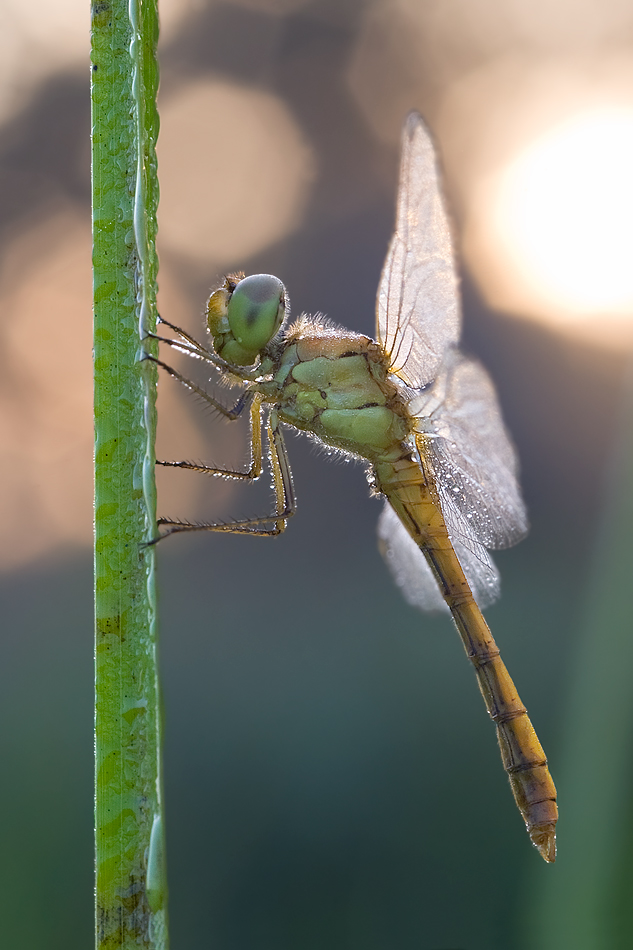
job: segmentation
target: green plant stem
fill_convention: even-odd
[[[167,948],[160,747],[160,709],[156,659],[155,548],[142,545],[155,535],[154,433],[155,435],[155,365],[142,359],[144,352],[154,352],[145,332],[154,329],[157,261],[154,248],[158,193],[155,152],[158,122],[155,100],[158,80],[156,57],[158,26],[156,0],[96,0],[92,12],[92,121],[95,416],[96,806],[96,948]]]

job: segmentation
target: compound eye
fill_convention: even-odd
[[[261,274],[247,277],[239,281],[228,302],[227,315],[231,332],[244,351],[255,356],[263,350],[280,328],[286,313],[286,296],[284,284],[277,277]]]

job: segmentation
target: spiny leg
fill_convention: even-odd
[[[220,358],[198,346],[191,346],[178,340],[175,340],[152,333],[148,333],[147,337],[169,346],[184,354],[193,358],[198,358],[211,364],[220,369],[225,368]]]
[[[253,398],[253,391],[248,389],[243,393],[233,407],[226,407],[217,399],[179,372],[158,358],[150,354],[146,354],[145,359],[153,362],[162,368],[175,379],[192,392],[201,397],[206,403],[210,405],[230,421],[236,420]]]
[[[225,406],[211,395],[174,369],[155,357],[148,354],[147,358],[155,362],[191,391],[198,395],[231,422],[240,417],[247,405],[251,402],[251,465],[247,472],[221,469],[201,463],[195,463],[188,461],[172,461],[156,460],[156,464],[165,467],[180,468],[213,475],[219,475],[229,478],[248,480],[256,480],[261,475],[262,467],[261,412],[261,397],[250,390],[245,391],[232,408]]]
[[[267,423],[267,435],[276,501],[274,512],[262,517],[245,519],[227,523],[184,522],[163,518],[158,520],[158,526],[168,526],[168,530],[149,543],[154,544],[163,538],[175,533],[194,531],[208,531],[265,536],[276,536],[285,530],[288,518],[292,516],[296,509],[296,500],[287,451],[276,412],[272,410]],[[261,398],[256,393],[251,411],[253,427],[252,441],[252,469],[257,467],[256,463],[259,457],[259,470],[261,473]],[[246,479],[250,477],[249,473],[241,473],[222,470],[191,466],[200,471],[205,471],[209,474]],[[267,528],[266,524],[274,523],[274,527]],[[187,462],[180,467],[190,467]]]
[[[159,322],[167,326],[180,336],[182,340],[176,340],[161,336],[155,333],[149,332],[145,335],[150,338],[165,344],[190,357],[199,359],[212,365],[217,369],[231,372],[234,376],[237,368],[228,363],[214,352],[206,347],[185,331],[159,316]],[[254,379],[254,373],[244,369],[240,374],[244,380]]]
[[[263,466],[261,407],[262,401],[261,396],[252,390],[248,390],[243,393],[233,407],[226,407],[213,396],[198,386],[192,381],[161,360],[149,354],[145,357],[155,362],[190,391],[195,393],[230,421],[234,421],[241,416],[245,408],[250,404],[250,430],[251,463],[248,471],[242,471],[220,468],[202,463],[196,463],[188,461],[170,461],[156,460],[156,464],[166,467],[184,469],[238,480],[253,481],[260,477]],[[160,519],[158,525],[165,524],[180,525],[179,530],[202,530],[204,525],[184,522],[177,522],[170,519]],[[174,531],[169,531],[150,542],[153,544]],[[272,430],[269,431],[269,442],[272,437]],[[280,449],[285,455],[285,445]],[[271,443],[271,457],[274,455]]]
[[[191,355],[196,355],[203,359],[213,362],[218,358],[216,354],[200,343],[192,336],[182,329],[166,320],[159,313],[158,318],[158,323],[166,326],[173,330],[185,343],[160,336],[152,332],[148,332],[147,336],[151,338],[167,344],[174,347],[182,347],[182,351]]]
[[[277,411],[273,409],[269,414],[267,425],[267,437],[270,450],[270,456],[277,507],[276,515],[277,517],[275,534],[283,532],[287,525],[287,518],[293,515],[296,510],[296,499],[291,469],[285,444],[278,419]]]
[[[204,345],[199,343],[195,338],[177,326],[171,323],[161,316],[159,314],[158,318],[158,322],[170,328],[195,349],[202,354],[209,355],[209,350]]]
[[[234,479],[253,481],[261,476],[263,459],[261,429],[261,395],[250,393],[244,395],[238,403],[240,409],[227,410],[225,406],[221,409],[230,420],[236,419],[243,410],[248,401],[251,401],[250,418],[251,437],[250,435],[251,461],[250,467],[247,472],[228,469],[222,469],[202,463],[196,463],[188,461],[168,461],[156,460],[156,464],[164,467],[179,468]],[[212,397],[208,396],[210,402]],[[213,399],[212,404],[216,405]],[[249,399],[244,398],[248,395]]]
[[[190,343],[161,336],[150,332],[147,337],[167,345],[186,356],[193,358],[199,359],[212,365],[217,369],[222,370],[229,370],[232,368],[228,364],[213,352],[206,349],[191,338],[187,336],[187,338],[192,340],[191,346]],[[179,331],[185,336],[184,331]]]

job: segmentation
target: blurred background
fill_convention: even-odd
[[[633,528],[627,385],[633,330],[633,9],[623,0],[166,0],[161,9],[160,309],[167,318],[200,336],[205,299],[226,270],[276,273],[287,285],[295,313],[320,311],[354,330],[373,333],[375,291],[393,223],[400,127],[411,107],[423,112],[439,143],[460,258],[466,348],[489,367],[518,450],[533,530],[519,548],[497,554],[505,593],[487,617],[547,752],[560,794],[559,859],[547,867],[530,844],[510,794],[476,682],[448,619],[418,614],[402,602],[377,552],[374,527],[381,507],[369,497],[362,466],[333,463],[306,439],[288,435],[299,509],[286,534],[274,540],[219,536],[177,537],[159,547],[161,646],[166,732],[166,780],[172,945],[223,950],[414,950],[607,950],[631,947],[633,677],[628,539]],[[0,747],[2,751],[0,904],[5,944],[16,950],[85,948],[92,940],[92,858],[91,329],[88,10],[76,0],[51,5],[3,0],[0,69],[0,441],[2,490]],[[246,429],[219,423],[166,378],[159,386],[159,457],[241,465],[246,456]],[[235,517],[267,511],[271,490],[161,472],[159,511],[172,516]]]

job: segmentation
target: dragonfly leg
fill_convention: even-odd
[[[146,334],[146,338],[150,338],[167,345],[186,355],[203,360],[210,363],[218,368],[223,368],[222,364],[219,363],[219,359],[206,351],[199,345],[192,345],[155,334],[150,332]]]
[[[180,382],[183,386],[203,399],[207,404],[211,406],[227,419],[233,421],[239,417],[245,408],[253,398],[253,392],[247,389],[239,398],[234,407],[230,408],[225,406],[218,400],[191,380],[158,358],[150,354],[146,354],[144,358],[155,363],[162,368],[173,378]]]
[[[239,416],[250,401],[251,405],[250,412],[251,435],[250,439],[251,455],[251,462],[248,471],[242,471],[220,468],[199,462],[183,461],[172,461],[156,460],[156,464],[164,467],[185,469],[211,475],[215,475],[231,479],[254,481],[260,477],[262,470],[262,458],[263,460],[261,429],[261,397],[250,392],[244,393],[233,409],[222,408],[210,396],[211,404],[220,409],[228,419],[233,420]]]
[[[275,511],[264,516],[228,522],[207,523],[203,522],[188,522],[164,518],[157,519],[159,527],[164,526],[168,529],[148,544],[154,544],[163,538],[175,533],[195,531],[208,531],[265,536],[276,536],[285,530],[288,518],[296,511],[296,500],[287,451],[276,412],[272,410],[267,423],[267,435],[276,502]],[[261,475],[262,463],[261,417],[261,397],[255,395],[251,409],[252,433],[252,462],[250,472],[237,472],[196,465],[192,463],[173,463],[173,465],[224,477],[253,480]]]
[[[146,337],[163,343],[188,356],[199,359],[212,365],[220,371],[228,371],[235,375],[237,368],[229,364],[214,352],[203,345],[185,331],[158,315],[158,321],[173,330],[181,339],[177,340],[161,336],[152,332],[147,332]],[[239,375],[245,380],[252,378],[252,373],[245,371]],[[148,353],[146,358],[153,359]]]
[[[158,322],[168,327],[176,333],[190,345],[202,354],[209,354],[208,349],[201,344],[193,337],[177,326],[171,323],[159,314],[158,317]]]
[[[168,345],[190,356],[199,358],[205,361],[218,365],[218,356],[185,331],[158,315],[158,322],[168,327],[176,333],[180,338],[180,340],[176,340],[166,337],[164,337],[152,332],[147,332],[147,337]]]

